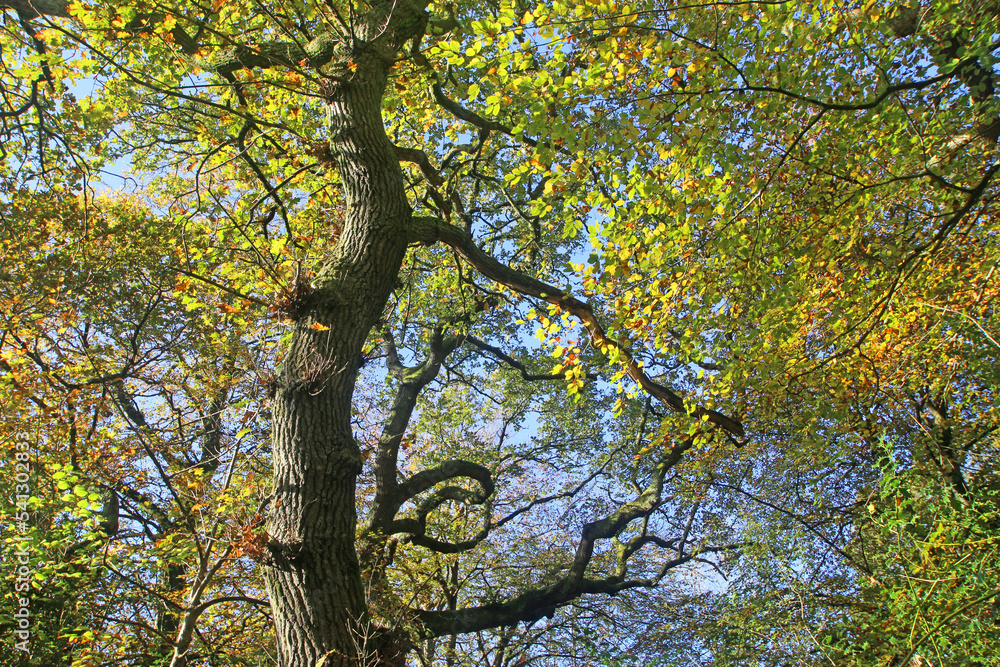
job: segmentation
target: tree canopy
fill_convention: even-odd
[[[997,320],[998,30],[995,0],[703,2],[337,0],[89,3],[60,0],[0,0],[0,247],[0,374],[4,563],[30,563],[30,577],[5,564],[1,654],[8,664],[331,667],[368,665],[991,665],[1000,633]],[[30,652],[17,633],[20,608],[29,608]]]

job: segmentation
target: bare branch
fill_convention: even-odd
[[[489,353],[496,358],[519,371],[523,379],[527,381],[554,380],[565,380],[565,375],[557,373],[534,374],[528,372],[527,368],[522,363],[506,354],[501,349],[489,344],[474,337],[470,336],[466,340],[474,346]],[[592,380],[597,379],[597,374],[587,374],[586,378]]]

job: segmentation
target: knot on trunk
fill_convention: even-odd
[[[270,553],[270,564],[279,569],[290,569],[290,567],[301,564],[305,554],[305,546],[302,542],[297,540],[285,543],[273,538],[267,542],[267,548]]]

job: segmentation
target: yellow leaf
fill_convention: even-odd
[[[330,329],[330,327],[324,325],[319,323],[314,323],[310,325],[311,329],[319,331],[326,331]]]

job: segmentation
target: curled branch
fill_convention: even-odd
[[[418,505],[416,522],[419,526],[419,531],[412,534],[409,538],[411,542],[439,553],[451,554],[467,551],[475,547],[488,536],[491,528],[491,505],[488,501],[488,497],[457,486],[447,486],[436,491]],[[484,506],[485,514],[483,526],[479,532],[470,539],[455,543],[447,542],[430,537],[426,535],[426,517],[434,510],[448,500],[468,505],[478,504]]]
[[[415,517],[395,520],[390,524],[390,531],[397,534],[406,533],[411,542],[440,553],[459,553],[473,548],[487,537],[491,528],[491,505],[488,501],[496,488],[490,471],[480,464],[463,460],[451,460],[417,474],[399,486],[395,509],[408,500],[442,482],[462,477],[474,479],[479,483],[480,491],[471,491],[459,486],[448,486],[438,489],[416,505]],[[486,513],[482,529],[470,539],[455,543],[441,541],[426,534],[426,523],[428,515],[449,500],[468,505],[483,505]]]
[[[464,460],[451,460],[416,474],[399,487],[399,505],[424,491],[444,481],[461,477],[466,477],[477,480],[482,488],[480,499],[471,502],[482,503],[493,494],[495,487],[491,472],[482,465]]]
[[[401,381],[380,439],[375,463],[376,481],[376,494],[368,521],[368,531],[377,531],[387,529],[403,501],[399,499],[399,486],[397,482],[397,466],[398,452],[421,390],[437,376],[442,364],[449,354],[457,348],[461,341],[459,336],[445,336],[442,327],[436,327],[431,336],[428,355],[421,364],[414,367],[404,367],[400,361],[388,326],[382,333],[389,371]]]

